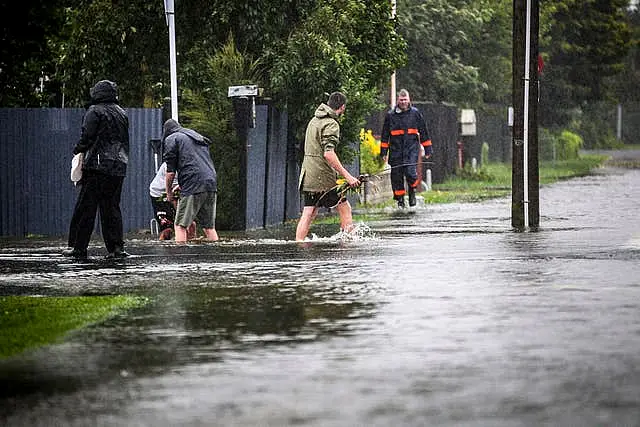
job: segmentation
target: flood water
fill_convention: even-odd
[[[65,242],[18,244],[0,249],[0,295],[78,295],[131,294],[149,297],[151,303],[67,336],[62,342],[0,361],[0,424],[8,426],[615,426],[640,424],[640,169],[605,169],[595,175],[540,188],[540,231],[517,233],[511,229],[510,197],[481,203],[430,206],[361,225],[363,236],[353,240],[331,238],[336,228],[313,226],[312,231],[321,237],[308,244],[295,244],[292,229],[184,246],[142,239],[127,242],[133,257],[117,263],[102,261],[101,242],[93,240],[89,263],[72,262],[57,255]]]

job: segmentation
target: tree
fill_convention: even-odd
[[[162,94],[152,92],[154,88],[168,80],[168,41],[163,6],[160,2],[150,2],[143,0],[132,0],[124,2],[108,0],[77,0],[75,7],[66,9],[66,24],[62,30],[64,38],[57,47],[58,51],[56,78],[64,84],[67,106],[81,106],[88,98],[88,90],[97,80],[108,79],[115,81],[119,85],[121,102],[124,106],[139,106],[156,107],[161,103]]]
[[[467,0],[436,0],[425,2],[418,0],[400,0],[398,4],[398,31],[407,41],[407,49],[408,61],[406,67],[398,69],[397,76],[398,85],[411,91],[413,99],[437,102],[453,102],[463,105],[471,105],[479,103],[488,87],[480,78],[479,67],[471,62],[478,57],[478,42],[482,40],[482,32],[491,21],[493,10],[489,1]],[[491,63],[491,52],[486,53],[490,56],[482,58],[482,63]]]
[[[386,82],[393,69],[405,62],[404,41],[394,30],[394,23],[390,17],[390,3],[386,0],[365,1],[361,0],[327,0],[319,4],[297,28],[293,29],[289,37],[266,50],[262,58],[268,70],[269,86],[275,99],[288,108],[291,125],[297,130],[296,139],[303,142],[305,123],[311,118],[318,103],[327,101],[327,94],[336,90],[342,90],[348,97],[347,111],[342,127],[342,140],[347,142],[339,147],[339,154],[344,162],[348,163],[353,159],[359,138],[359,132],[367,116],[381,105],[377,101],[379,91]]]
[[[607,99],[612,93],[607,90],[605,83],[606,79],[619,73],[624,67],[624,61],[630,47],[631,33],[625,13],[628,4],[628,0],[554,0],[545,6],[551,11],[549,15],[551,20],[547,37],[542,38],[542,49],[547,59],[540,89],[540,112],[541,124],[546,127],[562,127],[568,125],[574,116],[573,112],[582,109],[586,104],[593,103]]]
[[[624,68],[620,73],[610,77],[606,81],[606,86],[612,91],[613,95],[620,103],[631,102],[638,102],[640,99],[640,10],[637,8],[627,9],[628,22],[632,33],[629,51],[624,63]]]
[[[0,106],[7,107],[38,107],[51,105],[54,101],[47,98],[40,89],[40,79],[54,75],[55,70],[53,46],[57,37],[58,29],[64,23],[64,10],[62,6],[63,2],[59,0],[34,0],[19,2],[10,2],[6,0],[1,0],[0,7],[2,11],[3,29],[0,44]]]

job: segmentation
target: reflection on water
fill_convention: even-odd
[[[449,426],[578,425],[636,425],[640,415],[640,256],[637,214],[640,195],[640,171],[630,170],[573,180],[541,188],[541,226],[538,232],[515,233],[510,226],[510,200],[494,200],[481,203],[429,206],[361,225],[356,239],[340,235],[335,225],[311,228],[318,237],[299,245],[271,231],[231,237],[218,243],[198,243],[181,246],[141,239],[128,242],[132,257],[116,263],[100,259],[101,247],[92,247],[88,262],[76,263],[58,256],[63,241],[0,248],[0,290],[2,294],[85,295],[127,293],[148,296],[152,303],[70,335],[62,342],[0,362],[0,420],[6,425],[194,425],[246,426],[445,425]]]

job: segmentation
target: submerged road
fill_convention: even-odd
[[[214,244],[175,245],[141,240],[128,243],[132,257],[118,264],[93,259],[86,263],[73,263],[57,255],[64,242],[0,248],[0,294],[74,295],[131,294],[149,296],[151,304],[68,335],[62,342],[0,361],[0,426],[426,426],[633,426],[640,420],[640,170],[609,167],[593,175],[540,188],[540,231],[517,233],[510,228],[510,198],[477,203],[431,206],[362,225],[360,238],[348,241],[328,237],[337,230],[312,228],[321,237],[308,244],[295,244],[291,229],[277,235],[238,238]]]

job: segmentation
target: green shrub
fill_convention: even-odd
[[[245,84],[255,84],[262,87],[262,81],[260,63],[248,55],[237,50],[234,39],[231,35],[225,44],[213,55],[194,52],[202,55],[204,59],[197,67],[185,67],[180,122],[184,126],[190,127],[210,138],[212,142],[210,149],[218,176],[218,212],[216,221],[219,228],[233,230],[243,228],[242,216],[237,215],[237,198],[243,193],[242,182],[243,169],[241,167],[244,149],[233,123],[234,111],[232,100],[227,96],[229,86]]]
[[[558,160],[566,160],[577,159],[579,156],[579,151],[584,145],[582,137],[572,132],[567,130],[563,130],[560,134],[558,141]]]
[[[463,169],[457,168],[455,174],[457,178],[470,181],[484,181],[491,182],[494,178],[490,172],[488,167],[486,167],[487,164],[480,165],[482,166],[474,170],[470,162],[467,162]]]
[[[579,150],[585,145],[581,136],[569,130],[564,130],[557,132],[542,128],[539,132],[538,138],[539,152],[541,160],[547,160],[558,161],[576,159],[579,157]]]

